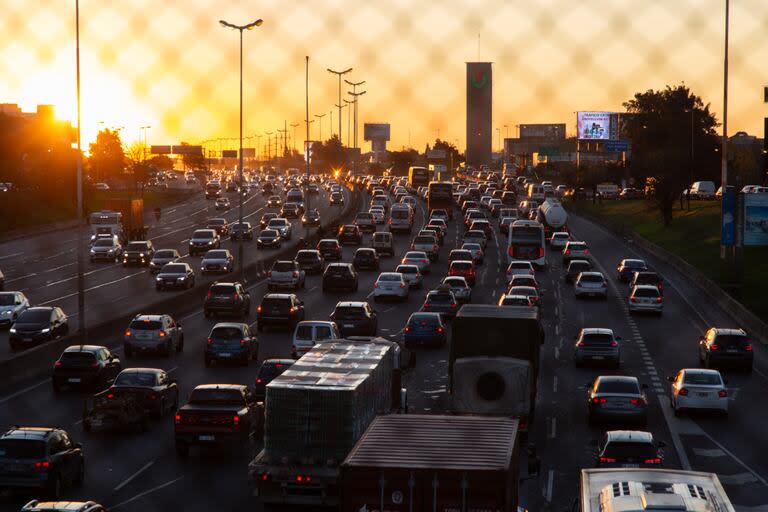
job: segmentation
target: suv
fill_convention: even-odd
[[[563,265],[567,265],[572,259],[589,260],[589,250],[587,244],[582,241],[567,241],[563,249]]]
[[[338,302],[329,319],[337,324],[343,337],[352,336],[376,336],[377,330],[377,312],[366,302],[358,302],[347,301],[343,302]]]
[[[657,288],[652,285],[637,285],[631,289],[628,300],[628,305],[629,313],[640,312],[652,312],[661,315],[663,311],[663,297]]]
[[[266,325],[278,325],[287,326],[289,330],[293,330],[296,324],[304,319],[305,314],[304,303],[294,294],[287,294],[267,293],[263,298],[261,303],[257,309],[257,328],[260,333]]]
[[[574,293],[576,298],[584,296],[600,296],[606,301],[608,297],[607,283],[602,273],[600,272],[580,272],[576,278],[574,285]]]
[[[294,359],[267,359],[262,362],[257,375],[255,379],[253,391],[254,399],[258,401],[264,401],[266,397],[266,386],[273,380],[289,369],[294,363]]]
[[[92,263],[99,260],[114,262],[119,262],[122,252],[122,247],[116,237],[111,237],[107,238],[99,238],[94,241],[90,249],[90,260]]]
[[[664,442],[655,443],[652,433],[643,431],[618,430],[606,432],[602,440],[599,444],[593,441],[597,448],[595,455],[596,467],[619,468],[657,468],[662,465],[663,457],[659,449],[666,446]]]
[[[323,274],[322,285],[322,291],[325,292],[334,289],[341,289],[353,292],[357,291],[358,287],[358,274],[351,264],[347,263],[333,263],[327,265]]]
[[[65,430],[52,427],[15,427],[0,435],[0,490],[37,489],[49,495],[54,499],[59,499],[65,486],[79,487],[84,483],[85,465],[81,444],[73,443]]]
[[[253,239],[253,230],[252,226],[250,222],[245,221],[241,223],[238,222],[231,225],[230,236],[230,240],[238,240],[240,239],[252,241]]]
[[[393,238],[391,233],[387,232],[375,232],[372,237],[372,247],[379,255],[386,254],[390,256],[394,256],[394,251]]]
[[[214,282],[210,287],[204,301],[204,316],[209,318],[212,314],[227,313],[245,317],[249,314],[251,302],[251,298],[249,293],[241,283],[237,282]]]
[[[4,325],[11,326],[20,314],[30,307],[28,298],[21,292],[15,291],[17,292],[0,292],[0,325]]]
[[[342,259],[342,249],[340,244],[338,240],[334,239],[322,239],[317,243],[316,249],[320,252],[321,256],[327,260],[333,259],[338,261]]]
[[[373,215],[369,212],[358,212],[353,223],[362,231],[374,232],[376,229],[374,222]]]
[[[171,316],[166,314],[154,315],[139,314],[135,316],[124,333],[123,342],[125,357],[131,357],[135,352],[157,351],[169,358],[172,352],[182,352],[184,340],[182,328]]]
[[[207,223],[206,228],[210,229],[214,229],[218,235],[223,236],[228,236],[229,232],[229,225],[228,221],[224,218],[210,218]]]
[[[337,237],[340,244],[344,245],[347,243],[349,243],[360,246],[362,242],[362,233],[360,229],[357,225],[343,225],[339,230],[338,237]]]
[[[321,273],[323,270],[323,258],[318,250],[299,250],[296,254],[294,260],[298,265],[299,269],[304,272]]]
[[[204,350],[204,364],[208,368],[213,360],[237,361],[245,367],[251,359],[256,360],[258,356],[258,337],[252,332],[247,324],[241,323],[217,323],[212,329],[208,336]]]
[[[205,275],[207,273],[228,273],[234,270],[234,258],[230,251],[226,249],[214,249],[206,252],[201,262],[201,274]]]
[[[220,238],[216,230],[212,229],[199,229],[194,231],[189,241],[189,252],[190,256],[194,256],[198,253],[202,253],[206,252],[210,249],[216,249],[220,248]]]
[[[137,264],[141,266],[148,266],[150,261],[154,255],[154,248],[151,241],[135,241],[133,242],[129,242],[123,253],[123,266],[125,267],[132,264]]]
[[[717,328],[712,327],[699,340],[699,363],[706,368],[717,366],[739,366],[748,372],[752,372],[754,354],[752,344],[746,332],[742,329]]]
[[[52,376],[52,384],[54,392],[60,391],[63,386],[92,386],[99,391],[107,388],[121,370],[122,366],[120,360],[113,355],[106,347],[91,345],[74,345],[65,349],[59,358],[54,364]]]
[[[583,328],[575,338],[574,362],[577,367],[581,366],[586,361],[599,363],[606,362],[610,364],[615,368],[620,367],[620,351],[619,342],[622,338],[614,335],[612,329],[596,328]]]
[[[292,236],[292,227],[291,223],[287,219],[278,217],[270,220],[267,226],[267,229],[277,230],[280,234],[280,238],[286,240],[291,240]]]
[[[379,257],[375,250],[371,248],[358,248],[355,252],[352,263],[355,269],[359,271],[364,269],[373,270],[379,270]]]
[[[279,260],[274,262],[272,267],[268,273],[267,290],[272,291],[282,288],[286,288],[296,290],[300,288],[304,288],[305,282],[305,271],[301,269],[298,262],[290,260]]]
[[[630,283],[630,289],[631,289],[638,285],[647,285],[656,286],[660,294],[663,294],[663,282],[661,277],[658,273],[650,271],[642,271],[638,272],[635,272]]]
[[[297,324],[293,334],[293,341],[291,350],[291,354],[296,360],[307,352],[316,344],[326,340],[342,338],[337,326],[334,322],[324,321],[302,321]]]

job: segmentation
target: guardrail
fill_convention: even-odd
[[[120,333],[136,314],[151,311],[167,313],[178,318],[202,305],[202,299],[207,291],[208,283],[201,283],[190,289],[169,294],[143,306],[138,310],[127,315],[116,317],[88,328],[89,343],[113,348],[121,344],[121,340],[115,340],[116,333]],[[6,360],[0,361],[0,374],[3,378],[0,389],[6,390],[24,382],[49,376],[54,363],[66,347],[78,344],[79,333],[75,333],[21,352]],[[298,240],[289,243],[276,252],[264,253],[262,257],[244,268],[245,275],[253,277],[256,282],[277,259],[293,259]],[[362,193],[353,187],[349,187],[351,198],[337,216],[331,218],[322,223],[324,230],[329,237],[335,237],[336,233],[329,230],[338,224],[350,221],[361,206],[363,201]],[[315,231],[307,242],[308,246],[312,246],[319,237]]]

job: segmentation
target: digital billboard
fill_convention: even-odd
[[[581,140],[610,140],[610,124],[611,112],[577,112],[577,124],[578,138]]]
[[[743,246],[768,246],[768,193],[751,193],[743,195],[744,201],[744,219]]]
[[[383,140],[388,141],[390,140],[390,124],[386,123],[364,123],[364,140],[371,141]]]

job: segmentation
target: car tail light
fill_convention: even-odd
[[[611,343],[611,347],[618,347],[618,342],[615,340],[614,339]]]
[[[719,345],[718,345],[715,343],[714,343],[710,345],[710,350],[712,351],[716,351],[720,349]]]
[[[584,255],[589,255],[589,250],[587,249],[586,248],[583,252]]]
[[[576,343],[577,348],[578,347],[582,347],[585,346],[584,342],[582,341],[580,341]]]
[[[689,393],[688,389],[684,388],[680,388],[678,392],[679,395],[683,396],[687,396]]]
[[[410,326],[406,326],[404,330],[404,332],[406,332],[407,333],[412,331],[412,328]]]
[[[727,390],[723,389],[718,392],[718,396],[721,398],[725,398],[728,397],[728,393]]]
[[[232,421],[233,425],[239,425],[240,419],[241,418],[237,415],[235,415],[232,417]]]
[[[261,313],[262,311],[262,307],[260,304],[257,308],[257,313]]]
[[[157,398],[157,394],[153,393],[149,393],[147,397],[150,400],[156,400]]]
[[[630,297],[630,302],[634,302],[633,303],[637,302],[637,299],[634,297]]]
[[[240,341],[240,345],[241,347],[245,347],[246,345],[246,341],[245,339],[241,339]]]
[[[754,351],[753,350],[753,348],[751,344],[747,344],[744,346],[744,350],[750,352]]]
[[[113,393],[109,393],[107,396],[107,399],[114,399],[115,395]]]
[[[570,249],[566,249],[564,252],[565,255],[569,255],[571,254],[571,250]]]
[[[379,288],[379,283],[377,282],[374,283],[374,288]]]
[[[457,304],[456,303],[452,303],[451,306],[452,309],[456,309],[457,308]]]
[[[428,308],[429,307],[429,303],[427,302],[426,301],[423,305],[424,308]]]
[[[299,277],[299,272],[297,271],[293,271],[293,277],[295,278]]]
[[[210,345],[212,344],[213,340],[211,337],[208,337],[207,340],[207,344]]]
[[[296,312],[296,308],[292,306],[289,310],[289,314],[294,314]]]
[[[126,337],[130,337],[132,335],[132,331],[130,329],[126,329],[125,333],[124,331],[124,336]]]
[[[664,299],[660,296],[659,295],[656,299],[657,304],[658,303],[661,303],[663,300]]]
[[[442,333],[444,332],[444,328],[442,326],[438,326],[436,329],[436,330],[438,333]]]
[[[46,470],[50,468],[50,462],[46,460],[45,461],[41,461],[35,462],[34,467],[35,469],[39,469]]]
[[[177,413],[176,415],[175,413],[174,420],[175,424],[180,424],[181,422],[181,415]]]
[[[263,481],[268,481],[269,479],[269,477],[268,473],[261,473],[260,476],[260,480]]]
[[[422,263],[429,263],[429,260],[428,259],[424,259],[419,261]]]
[[[405,283],[401,282],[399,286],[401,287],[399,288],[405,288]],[[751,351],[751,347],[750,345],[750,349]]]
[[[641,400],[639,399],[631,399],[629,400],[631,405],[639,405],[641,404]]]
[[[644,462],[646,464],[661,464],[662,460],[660,457],[654,457],[656,458],[645,459]]]
[[[513,257],[514,255],[513,248],[514,247],[510,246],[507,252],[509,257]]]
[[[256,384],[262,384],[263,382],[263,380],[259,377],[257,377],[255,381]],[[294,349],[295,351],[295,347],[294,345]]]
[[[159,332],[159,337],[166,337],[167,335],[168,334],[164,331],[162,330],[160,331]]]
[[[591,401],[595,404],[602,404],[607,402],[607,399],[605,398],[594,397]]]
[[[54,367],[58,367],[57,368],[62,366],[62,362],[58,360],[57,360],[54,365]]]
[[[607,457],[600,457],[599,459],[601,463],[615,463],[616,461],[616,459],[615,458]]]
[[[297,482],[301,482],[308,483],[312,481],[311,476],[307,475],[298,475],[296,476],[296,480]]]

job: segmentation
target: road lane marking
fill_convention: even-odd
[[[118,491],[124,487],[132,481],[142,473],[154,464],[154,459],[146,464],[133,474],[127,478],[115,487],[113,491]]]
[[[37,388],[50,383],[52,378],[48,378],[44,380],[35,384],[31,385],[12,394],[7,396],[0,399],[0,404],[5,403],[19,396]]]
[[[558,378],[559,377],[555,376],[553,378],[553,393],[557,393],[558,383]]]
[[[659,395],[658,398],[663,415],[672,439],[673,445],[676,451],[682,467],[685,470],[691,470],[691,465],[687,455],[680,439],[680,433],[677,428],[678,424],[682,424],[682,420],[677,419],[671,415],[671,409],[669,406],[669,399],[665,396]]]
[[[550,438],[554,439],[555,437],[556,439],[556,417],[552,417],[551,420],[551,425]]]
[[[694,447],[692,449],[695,455],[703,457],[722,457],[726,456],[725,452],[719,449],[709,449]]]
[[[127,500],[122,502],[115,505],[109,506],[109,510],[114,510],[125,505],[137,500],[151,493],[155,492],[171,485],[185,478],[182,476],[165,483],[138,494]]]
[[[546,489],[545,498],[548,503],[551,503],[552,499],[553,492],[554,478],[554,470],[550,469],[548,472],[547,484]]]

